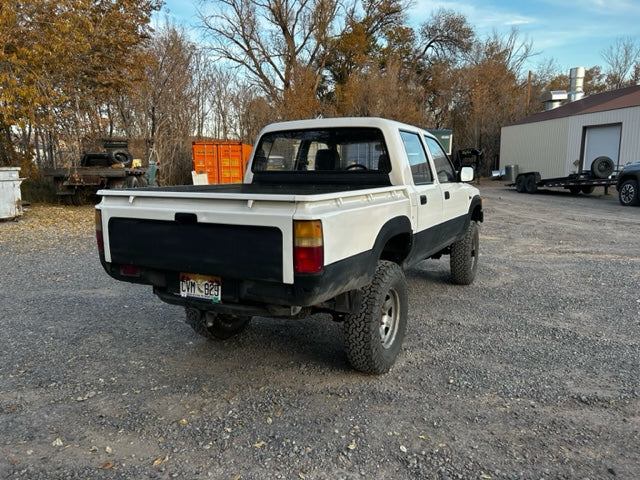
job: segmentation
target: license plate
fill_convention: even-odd
[[[220,277],[188,273],[181,273],[179,285],[180,289],[180,296],[184,297],[204,299],[209,300],[216,303],[221,301],[221,281]]]

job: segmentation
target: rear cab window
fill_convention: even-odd
[[[383,135],[377,128],[347,128],[329,129],[288,131],[268,133],[263,136],[258,146],[252,168],[253,172],[278,171],[322,171],[373,170],[388,173],[391,168]]]

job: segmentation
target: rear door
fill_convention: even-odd
[[[437,140],[424,134],[424,139],[431,158],[435,167],[437,181],[441,187],[443,206],[443,220],[451,220],[467,214],[470,201],[468,192],[465,184],[458,182],[456,173],[450,160]]]
[[[407,131],[399,131],[410,166],[414,184],[411,202],[413,210],[414,223],[417,227],[414,233],[414,247],[413,256],[422,258],[437,249],[441,241],[439,231],[443,218],[443,198],[440,185],[434,181],[433,171],[429,163],[425,149],[419,133]]]

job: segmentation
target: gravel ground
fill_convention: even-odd
[[[0,479],[119,479],[210,478],[236,480],[261,479],[636,479],[640,471],[640,208],[622,208],[613,195],[571,196],[563,192],[526,195],[488,181],[481,186],[487,218],[481,229],[481,261],[475,284],[466,287],[454,286],[448,278],[448,259],[428,261],[409,271],[410,323],[403,351],[389,375],[369,376],[350,370],[342,346],[342,330],[325,315],[299,321],[255,319],[243,335],[222,343],[199,338],[184,322],[183,309],[161,303],[147,287],[117,282],[102,272],[94,245],[92,208],[33,206],[19,222],[0,222],[0,452]]]

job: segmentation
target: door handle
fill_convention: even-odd
[[[427,196],[425,195],[420,195],[420,204],[423,205],[427,204]]]
[[[445,199],[448,199],[446,200],[450,199],[450,195],[449,191],[445,191],[444,194]]]

